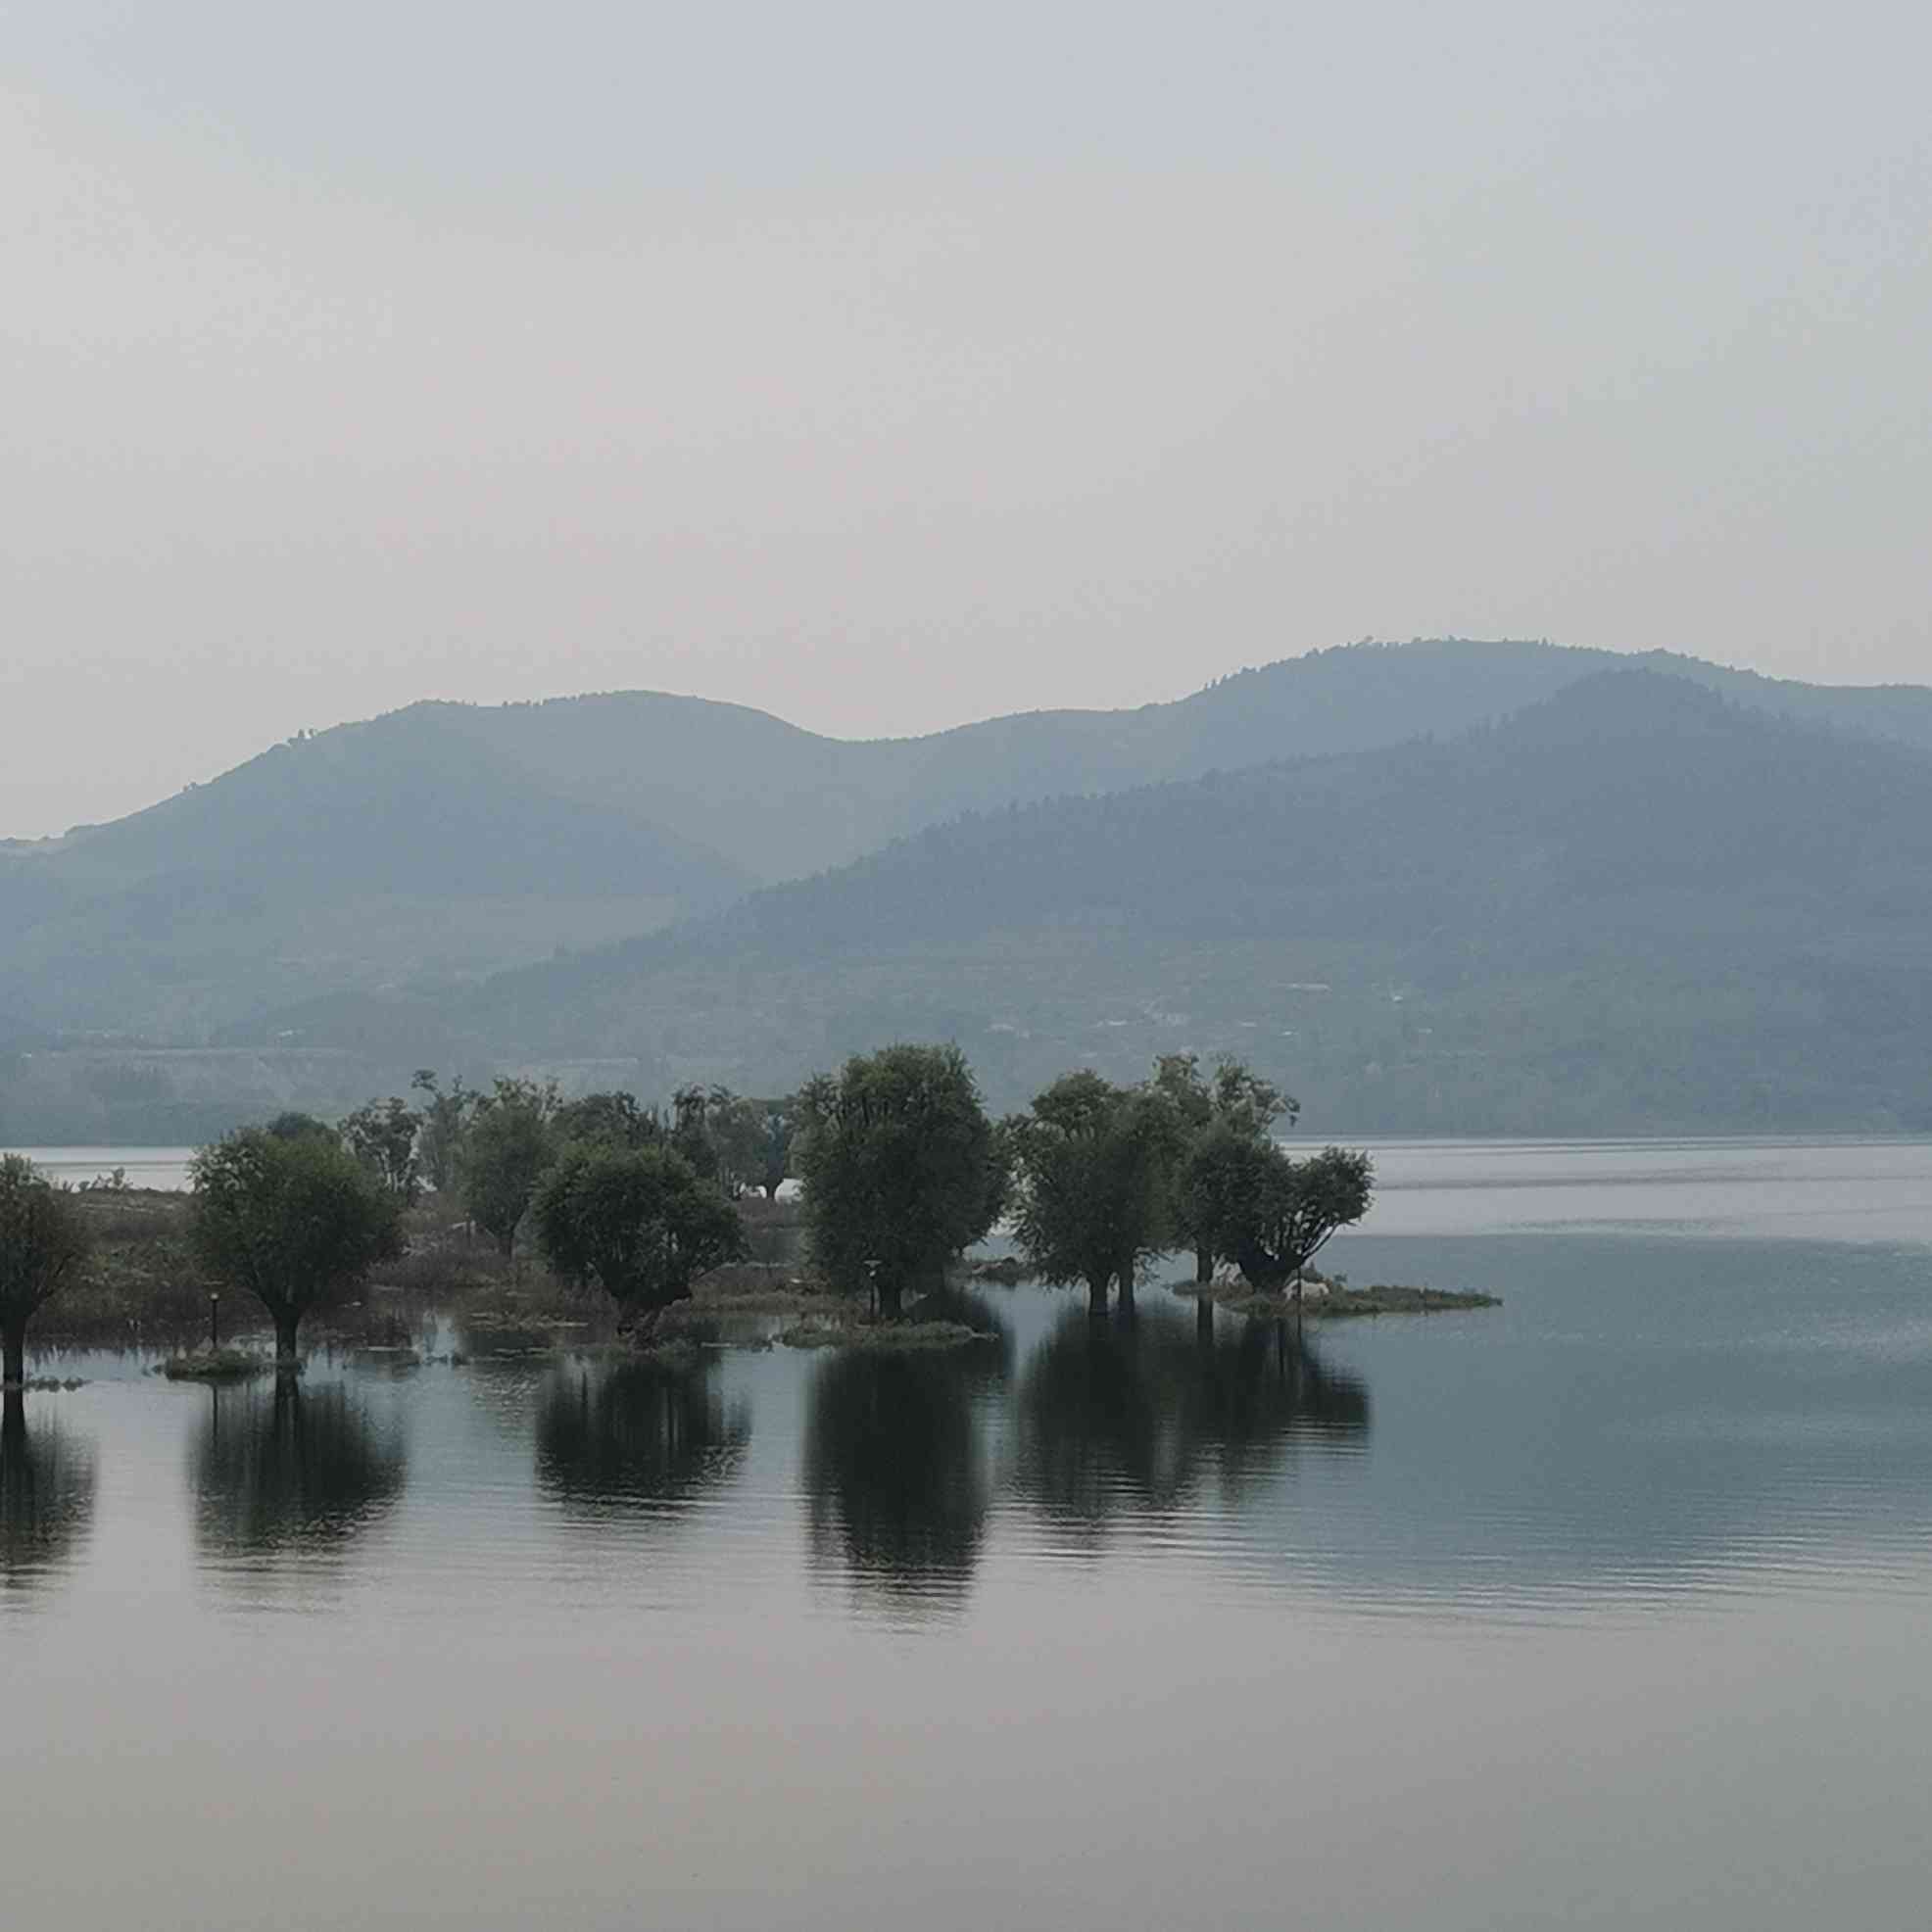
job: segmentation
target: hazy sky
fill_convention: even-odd
[[[1538,635],[1629,649],[1665,645],[1791,676],[1931,680],[1932,12],[1918,5],[1650,4],[492,4],[490,0],[42,0],[0,9],[0,833],[36,834],[143,804],[289,734],[435,695],[487,700],[647,685],[738,700],[845,735],[922,730],[1010,708],[1172,697],[1227,669],[1370,634]]]

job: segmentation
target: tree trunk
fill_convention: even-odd
[[[277,1341],[276,1354],[277,1365],[293,1365],[299,1360],[298,1345],[299,1311],[282,1308],[274,1311]]]
[[[1214,1303],[1208,1295],[1201,1295],[1196,1298],[1196,1327],[1197,1342],[1211,1346],[1214,1336]]]
[[[1108,1302],[1108,1277],[1102,1276],[1096,1279],[1090,1279],[1088,1283],[1089,1301],[1088,1313],[1090,1317],[1099,1318],[1106,1314]]]
[[[1124,1313],[1132,1313],[1135,1308],[1135,1267],[1131,1257],[1118,1269],[1119,1294],[1119,1308]]]
[[[1196,1248],[1196,1284],[1205,1285],[1212,1281],[1214,1269],[1215,1257],[1212,1249],[1207,1246],[1201,1246]]]
[[[879,1313],[881,1320],[898,1320],[902,1314],[902,1283],[896,1276],[882,1275],[877,1280]]]
[[[25,1377],[24,1363],[24,1352],[26,1318],[24,1314],[8,1317],[0,1333],[4,1333],[4,1370],[0,1374],[0,1382],[11,1388],[18,1388],[24,1385]]]

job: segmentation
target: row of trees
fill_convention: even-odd
[[[459,1075],[446,1089],[434,1070],[419,1070],[411,1084],[415,1103],[397,1096],[369,1101],[344,1119],[338,1132],[353,1153],[406,1206],[413,1206],[424,1190],[462,1198],[473,1217],[507,1246],[529,1200],[535,1178],[561,1144],[581,1139],[617,1138],[637,1145],[647,1138],[674,1145],[701,1177],[714,1183],[729,1200],[758,1189],[773,1198],[789,1174],[797,1122],[797,1096],[752,1099],[719,1086],[690,1086],[676,1091],[669,1115],[643,1107],[628,1093],[602,1093],[565,1103],[555,1082],[499,1077],[488,1089],[469,1087]],[[314,1123],[297,1114],[278,1124],[298,1132]]]
[[[1332,1147],[1296,1162],[1271,1134],[1296,1103],[1235,1061],[1204,1073],[1193,1055],[1163,1058],[1147,1082],[1123,1087],[1085,1070],[1061,1077],[1023,1114],[991,1121],[958,1047],[902,1044],[855,1057],[786,1101],[746,1102],[720,1088],[682,1090],[668,1116],[617,1091],[562,1102],[554,1085],[501,1079],[487,1094],[419,1075],[420,1109],[394,1098],[361,1108],[337,1129],[300,1114],[233,1133],[200,1151],[191,1165],[193,1248],[209,1279],[256,1296],[275,1323],[278,1359],[293,1360],[304,1316],[404,1250],[403,1213],[424,1183],[458,1193],[475,1224],[508,1253],[526,1223],[550,1266],[565,1280],[605,1290],[632,1324],[689,1296],[699,1276],[745,1253],[745,1227],[733,1199],[753,1179],[771,1194],[796,1163],[814,1260],[835,1285],[875,1291],[882,1316],[900,1315],[907,1292],[941,1287],[946,1267],[1007,1214],[1033,1270],[1048,1282],[1085,1285],[1096,1310],[1116,1286],[1125,1303],[1148,1256],[1189,1247],[1202,1282],[1229,1258],[1260,1288],[1282,1288],[1333,1232],[1367,1211],[1372,1174],[1368,1155]],[[24,1379],[26,1322],[82,1265],[86,1239],[72,1201],[17,1156],[0,1161],[0,1325],[8,1382]]]
[[[1103,1308],[1112,1287],[1131,1300],[1137,1272],[1152,1254],[1191,1249],[1203,1285],[1219,1262],[1232,1260],[1257,1288],[1283,1289],[1336,1231],[1361,1219],[1370,1204],[1374,1169],[1367,1153],[1332,1147],[1294,1161],[1273,1136],[1275,1124],[1299,1112],[1293,1100],[1232,1059],[1205,1073],[1195,1055],[1164,1056],[1144,1084],[1118,1086],[1089,1071],[1069,1072],[1038,1096],[1030,1110],[994,1124],[985,1113],[970,1068],[957,1047],[899,1045],[850,1059],[840,1076],[815,1079],[801,1093],[800,1172],[814,1257],[836,1281],[871,1280],[883,1314],[898,1314],[907,1287],[938,1285],[946,1265],[1007,1213],[1033,1272],[1051,1283],[1086,1285],[1094,1308]]]

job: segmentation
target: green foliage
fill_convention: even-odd
[[[482,1102],[465,1135],[459,1171],[460,1191],[466,1213],[496,1243],[506,1257],[511,1253],[517,1232],[539,1181],[556,1149],[548,1093],[525,1083],[498,1081],[495,1092]]]
[[[804,1184],[804,1210],[813,1255],[837,1286],[849,1291],[874,1281],[883,1313],[897,1315],[907,1286],[938,1286],[947,1261],[985,1234],[1000,1211],[1006,1184],[1005,1146],[985,1113],[972,1073],[959,1047],[901,1044],[850,1058],[839,1076],[816,1076],[798,1096],[802,1135],[798,1165]]]
[[[1195,1252],[1198,1280],[1206,1281],[1224,1251],[1217,1246],[1216,1230],[1224,1224],[1229,1205],[1222,1190],[1221,1144],[1230,1137],[1246,1142],[1263,1142],[1275,1121],[1299,1114],[1299,1102],[1257,1074],[1244,1062],[1227,1055],[1218,1061],[1211,1076],[1202,1075],[1197,1054],[1178,1053],[1158,1056],[1152,1086],[1169,1099],[1181,1124],[1172,1178],[1172,1233],[1175,1243]]]
[[[371,1099],[346,1117],[341,1126],[341,1136],[352,1152],[405,1207],[413,1206],[421,1191],[417,1144],[424,1118],[398,1096],[384,1100]]]
[[[1007,1122],[1020,1183],[1013,1223],[1022,1248],[1039,1278],[1059,1284],[1085,1282],[1096,1303],[1103,1302],[1109,1283],[1118,1280],[1124,1295],[1130,1295],[1140,1260],[1166,1247],[1171,1237],[1171,1176],[1183,1130],[1171,1096],[1151,1087],[1119,1087],[1088,1070],[1066,1074],[1037,1097],[1030,1113]]]
[[[421,1176],[431,1189],[440,1194],[453,1192],[459,1186],[463,1146],[467,1131],[483,1095],[466,1086],[459,1074],[446,1093],[435,1071],[421,1068],[412,1077],[411,1088],[423,1095],[417,1148]]]
[[[696,1277],[744,1253],[744,1233],[737,1213],[677,1150],[666,1146],[626,1147],[605,1141],[570,1145],[544,1177],[533,1202],[533,1218],[541,1246],[554,1271],[570,1280],[601,1285],[627,1313],[653,1311],[689,1297]]]
[[[712,1088],[707,1111],[708,1132],[719,1158],[721,1183],[732,1197],[750,1187],[760,1188],[770,1200],[790,1173],[793,1147],[799,1120],[797,1096],[757,1099],[733,1094],[727,1087]]]
[[[1276,1144],[1230,1135],[1211,1141],[1206,1154],[1216,1172],[1204,1184],[1223,1205],[1224,1218],[1212,1232],[1218,1251],[1232,1255],[1257,1288],[1278,1289],[1293,1279],[1335,1232],[1362,1219],[1372,1201],[1373,1164],[1368,1153],[1331,1146],[1297,1162]]]
[[[280,1140],[262,1129],[243,1129],[198,1151],[191,1164],[190,1240],[202,1268],[213,1280],[256,1295],[276,1322],[279,1354],[292,1358],[299,1322],[311,1309],[359,1282],[375,1263],[402,1254],[401,1209],[397,1196],[341,1143],[309,1136]]]
[[[314,1115],[300,1111],[289,1110],[278,1114],[266,1124],[264,1131],[272,1137],[280,1140],[318,1139],[333,1142],[339,1138],[336,1129]]]
[[[643,1108],[632,1093],[621,1091],[605,1091],[587,1095],[559,1107],[552,1124],[558,1143],[600,1144],[635,1148],[662,1144],[668,1132],[656,1112]]]
[[[11,1384],[24,1380],[24,1339],[27,1321],[75,1278],[89,1251],[87,1232],[70,1189],[44,1179],[23,1155],[0,1154],[0,1329],[5,1341],[4,1380]]]

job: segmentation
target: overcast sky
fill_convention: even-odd
[[[44,0],[0,9],[0,833],[39,834],[146,803],[292,733],[434,696],[488,700],[646,686],[737,700],[841,735],[920,731],[1013,708],[1178,696],[1225,670],[1368,635],[1537,635],[1618,648],[1668,646],[1788,676],[1931,681],[1932,10],[1908,4],[1258,4],[860,0],[694,6],[473,0]]]

